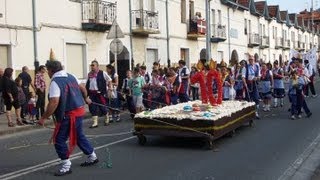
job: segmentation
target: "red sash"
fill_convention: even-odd
[[[81,108],[78,108],[68,112],[66,112],[65,116],[69,116],[70,118],[70,123],[69,140],[69,145],[68,156],[71,154],[77,144],[76,124],[76,117],[84,116],[85,114],[85,108],[83,107],[79,107]],[[53,142],[55,145],[55,140],[61,126],[61,122],[59,122],[55,124],[55,127],[53,135]]]

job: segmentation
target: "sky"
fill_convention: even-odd
[[[288,10],[290,14],[291,13],[297,13],[303,11],[307,6],[308,3],[308,7],[310,10],[311,2],[313,0],[266,0],[268,5],[278,5],[280,6],[280,10]],[[319,7],[320,3],[319,5],[320,0],[314,0],[314,9],[320,8]],[[255,1],[259,1],[261,0],[257,0]]]

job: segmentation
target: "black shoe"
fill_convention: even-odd
[[[58,171],[54,173],[54,176],[63,176],[69,174],[73,173],[72,172],[72,171],[70,168],[68,171],[64,172]]]
[[[84,167],[91,166],[98,163],[99,161],[100,160],[96,159],[95,160],[91,162],[85,161],[85,162],[80,164],[80,166]]]
[[[22,123],[27,124],[25,125],[30,124],[27,120],[23,119],[25,120],[22,120]]]
[[[307,118],[308,118],[312,116],[312,112],[308,112],[310,113],[307,113]]]

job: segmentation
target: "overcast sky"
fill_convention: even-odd
[[[310,8],[311,4],[311,0],[266,0],[268,5],[278,5],[280,6],[280,10],[288,10],[290,14],[291,13],[297,13],[304,10],[306,7],[307,6],[306,3],[308,3],[308,8]],[[319,8],[319,4],[320,0],[314,0],[314,9]],[[260,0],[255,0],[258,1],[262,1]]]

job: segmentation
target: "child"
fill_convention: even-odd
[[[131,70],[127,70],[126,74],[126,78],[123,81],[122,89],[122,93],[125,95],[126,103],[128,109],[130,113],[130,116],[133,120],[135,112],[135,108],[134,106],[132,97],[129,86],[129,80],[132,79],[132,72]]]
[[[162,88],[162,83],[160,79],[159,71],[154,69],[152,72],[152,77],[151,82],[149,86],[149,89],[151,93],[151,109],[156,109],[160,107],[163,101],[162,98],[164,93],[162,93],[163,89]]]
[[[25,104],[26,100],[26,97],[23,91],[22,86],[22,79],[19,77],[18,76],[15,80],[16,84],[17,84],[18,92],[18,101],[20,106],[24,106],[22,105]],[[23,119],[22,122],[22,123],[27,124],[29,123],[27,121]]]
[[[36,107],[36,100],[37,102],[35,94],[32,92],[30,92],[30,99],[28,103],[28,107],[29,119],[31,122],[35,123],[35,116],[37,112]]]
[[[134,105],[136,109],[136,113],[142,112],[143,107],[144,108],[143,104],[142,100],[143,101],[142,97],[143,95],[142,89],[145,85],[145,83],[144,78],[140,76],[140,72],[139,68],[135,68],[133,72],[133,77],[134,78],[130,79],[128,84],[131,91],[132,96]]]

